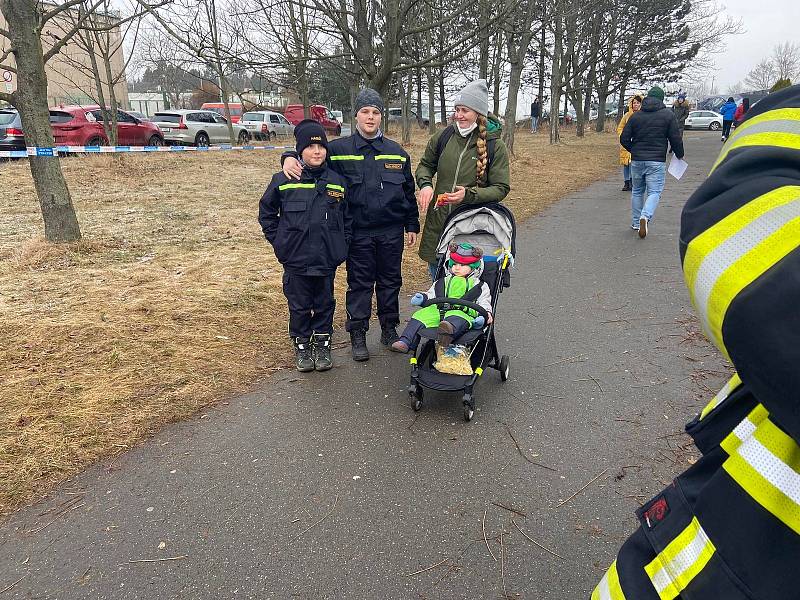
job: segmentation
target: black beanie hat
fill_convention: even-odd
[[[379,93],[373,89],[369,88],[362,88],[356,97],[354,107],[354,112],[357,113],[362,108],[366,106],[371,106],[377,108],[380,112],[384,112],[384,104]]]
[[[315,143],[319,144],[328,149],[328,142],[324,128],[319,122],[311,119],[305,119],[296,125],[294,132],[296,140],[296,150],[298,154],[302,154],[303,150],[309,146]]]

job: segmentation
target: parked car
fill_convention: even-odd
[[[249,139],[264,140],[275,140],[279,135],[286,137],[293,135],[294,127],[283,115],[272,111],[251,111],[243,114],[241,119],[238,125],[246,129]]]
[[[150,117],[149,117],[143,113],[137,111],[127,110],[126,113],[141,121],[151,121]]]
[[[697,110],[695,111],[690,111],[685,123],[685,129],[708,129],[714,131],[721,130],[723,123],[723,117],[719,113],[707,110]]]
[[[0,150],[4,151],[17,150],[25,150],[26,144],[19,114],[16,109],[0,109]]]
[[[341,110],[332,110],[331,112],[336,120],[341,124],[345,123],[344,122],[343,113]]]
[[[232,124],[239,122],[244,111],[242,103],[229,102],[228,105]],[[203,103],[201,106],[201,110],[209,110],[215,112],[221,116],[225,117],[224,103],[220,102],[213,102],[209,103]]]
[[[389,108],[387,111],[387,118],[390,123],[398,123],[402,121],[402,108]],[[417,120],[417,113],[413,110],[409,111],[410,118],[413,122]],[[429,119],[423,116],[422,119],[424,125],[428,127]]]
[[[109,145],[109,140],[103,125],[103,113],[99,106],[68,106],[60,105],[50,109],[50,121],[56,145],[75,145],[90,146]],[[117,110],[117,141],[118,145],[153,146],[159,146],[164,144],[164,137],[158,127],[151,122],[141,121],[132,116],[125,111]]]
[[[333,134],[337,136],[341,135],[341,125],[328,108],[322,105],[313,105],[309,107],[309,118],[316,120],[325,128],[326,132]],[[284,115],[292,125],[296,125],[304,119],[304,114],[303,105],[299,104],[290,104],[285,108]]]
[[[156,112],[152,118],[152,122],[160,128],[167,143],[173,145],[193,145],[205,148],[211,144],[230,143],[227,120],[215,112],[206,110],[176,109]],[[234,137],[240,143],[246,143],[250,138],[249,134],[245,128],[235,124],[234,129]]]

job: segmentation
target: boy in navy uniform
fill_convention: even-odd
[[[377,300],[377,314],[381,327],[381,344],[390,345],[398,339],[396,328],[399,323],[399,293],[402,283],[401,267],[404,244],[414,246],[420,228],[414,181],[411,170],[409,156],[398,143],[385,137],[380,130],[381,116],[384,106],[380,96],[375,90],[367,88],[358,93],[355,104],[355,132],[351,136],[331,141],[328,165],[347,180],[349,207],[353,214],[353,236],[347,259],[347,273],[348,289],[346,297],[347,322],[346,329],[350,332],[353,358],[358,361],[369,360],[366,336],[372,309],[373,289]],[[284,175],[295,179],[299,173],[298,164],[291,152],[283,155]]]
[[[284,266],[283,289],[289,305],[289,334],[296,350],[296,366],[299,371],[326,371],[332,367],[330,348],[335,301],[333,293],[335,270],[346,258],[351,235],[351,218],[346,205],[346,181],[326,166],[328,143],[323,127],[316,121],[304,120],[295,127],[296,149],[302,165],[299,181],[289,179],[281,172],[275,174],[260,201],[259,220],[266,238],[273,247],[276,258]]]

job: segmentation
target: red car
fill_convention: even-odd
[[[337,136],[341,135],[341,125],[328,108],[322,105],[311,105],[309,109],[310,118],[319,122],[324,128],[329,133]],[[284,113],[285,118],[293,125],[296,125],[304,119],[304,114],[303,105],[299,104],[291,104],[286,106]]]
[[[103,114],[99,106],[66,106],[60,105],[50,109],[50,120],[56,145],[98,146],[108,145],[109,141],[102,124]],[[147,121],[142,121],[121,110],[117,110],[118,125],[117,129],[118,145],[131,146],[160,146],[164,144],[163,135],[157,125]]]

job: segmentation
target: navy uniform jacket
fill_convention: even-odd
[[[350,136],[330,141],[327,162],[330,168],[345,178],[348,189],[348,206],[352,214],[354,235],[361,233],[381,234],[395,231],[420,232],[418,208],[414,192],[415,185],[408,153],[396,142],[383,136],[368,141],[357,133]],[[296,156],[295,152],[287,152],[283,156]]]
[[[351,233],[351,219],[346,198],[346,185],[345,180],[328,168],[311,169],[305,167],[299,181],[291,180],[281,172],[275,174],[260,201],[259,210],[259,221],[266,238],[273,247],[276,257],[288,272],[312,276],[330,275],[346,259]]]

